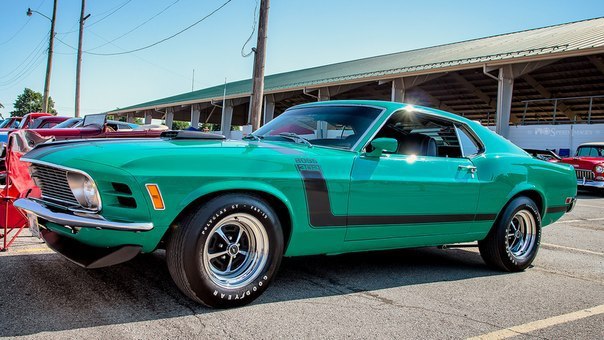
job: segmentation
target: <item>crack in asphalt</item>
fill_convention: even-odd
[[[558,271],[547,269],[544,267],[533,265],[532,269],[535,270],[551,274],[565,277],[584,281],[595,283],[602,285],[604,285],[604,281],[588,278],[577,276]]]
[[[398,303],[393,300],[368,291],[347,285],[334,278],[313,271],[305,267],[304,271],[306,274],[328,281],[329,286],[306,277],[302,277],[300,278],[315,285],[329,290],[331,288],[331,292],[342,294],[353,294],[355,293],[362,297],[368,298],[386,305],[398,308],[419,310],[432,313],[460,318],[472,321],[484,325],[490,326],[499,329],[507,329],[507,327],[472,318],[467,315],[461,315],[453,313],[431,309],[419,306],[406,305]],[[368,306],[373,309],[380,309],[373,306]]]

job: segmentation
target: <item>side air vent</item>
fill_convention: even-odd
[[[115,191],[124,194],[131,195],[132,193],[131,189],[128,186],[128,185],[122,183],[112,182],[112,186]]]

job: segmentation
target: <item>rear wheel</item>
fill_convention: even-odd
[[[535,203],[530,199],[526,197],[518,197],[513,200],[506,206],[498,219],[486,238],[479,242],[479,247],[480,253],[483,259],[489,266],[506,271],[515,272],[524,270],[531,264],[537,254],[540,243],[541,231],[541,216]]]
[[[213,199],[186,217],[173,233],[168,245],[166,255],[170,273],[180,290],[194,300],[209,306],[223,308],[239,306],[249,303],[259,296],[268,286],[277,271],[283,252],[283,237],[280,224],[276,214],[268,204],[258,197],[247,194],[227,194]]]

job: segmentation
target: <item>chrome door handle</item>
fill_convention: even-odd
[[[475,173],[477,169],[476,166],[468,165],[460,165],[459,164],[458,169],[463,170],[465,170],[473,174]]]

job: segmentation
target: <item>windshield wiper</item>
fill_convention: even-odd
[[[306,144],[309,148],[312,148],[313,146],[307,139],[295,133],[291,132],[281,132],[283,133],[279,133],[279,136],[290,139],[296,142],[302,142]]]
[[[251,133],[246,136],[242,138],[243,140],[252,139],[258,141],[260,141],[265,137],[261,136],[257,136],[252,133]]]

